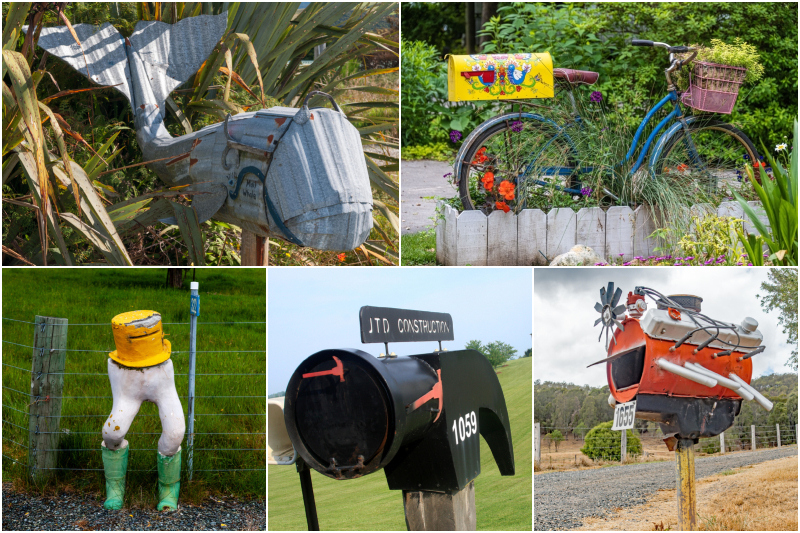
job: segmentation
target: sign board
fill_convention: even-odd
[[[360,309],[359,317],[362,343],[414,342],[419,341],[441,341],[454,340],[452,317],[446,313],[441,313],[380,307],[365,306]]]
[[[615,408],[614,420],[612,430],[624,430],[631,429],[634,427],[636,408],[636,400],[625,403],[618,403]]]

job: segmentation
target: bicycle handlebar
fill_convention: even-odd
[[[630,44],[634,46],[654,46],[654,42],[650,40],[645,40],[633,39]]]
[[[630,43],[633,46],[639,46],[660,47],[665,48],[671,53],[686,53],[695,49],[688,46],[671,46],[665,43],[657,42],[650,40],[632,39]]]

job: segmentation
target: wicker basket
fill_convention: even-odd
[[[694,61],[693,66],[693,71],[690,75],[690,88],[682,97],[683,103],[695,109],[702,111],[726,114],[731,113],[737,98],[740,85],[743,83],[747,70],[746,68],[723,65],[699,61]]]

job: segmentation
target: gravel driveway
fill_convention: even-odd
[[[534,530],[565,530],[580,527],[585,517],[600,516],[617,507],[631,507],[645,503],[650,495],[661,489],[675,489],[676,483],[675,464],[671,461],[665,462],[617,466],[597,469],[539,474],[534,476]],[[708,457],[697,457],[695,465],[696,478],[703,478],[729,469],[785,457],[797,455],[798,450],[796,446]]]
[[[3,531],[22,530],[52,531],[57,530],[129,530],[133,531],[156,530],[181,531],[204,530],[222,531],[239,530],[266,530],[266,501],[240,501],[210,497],[203,506],[181,505],[177,511],[160,513],[154,510],[128,509],[113,511],[103,509],[101,500],[96,497],[64,493],[54,497],[36,496],[12,491],[10,483],[3,483],[2,526]]]

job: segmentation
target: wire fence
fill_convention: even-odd
[[[591,466],[620,461],[619,437],[615,445],[598,446],[594,443],[591,449],[614,459],[603,459],[593,460],[580,450],[585,446],[586,435],[592,428],[557,427],[534,424],[534,440],[538,445],[539,469],[563,470]],[[695,448],[696,453],[703,455],[712,455],[791,445],[797,445],[797,425],[773,425],[732,426],[719,436],[700,439]],[[627,438],[627,452],[624,462],[641,462],[663,460],[673,460],[675,452],[668,450],[663,440],[665,436],[657,425],[649,423],[647,428],[634,428],[629,431],[639,440],[636,444],[629,434]],[[615,436],[622,433],[614,431]]]
[[[102,472],[101,442],[102,420],[108,418],[113,398],[106,371],[108,355],[114,348],[98,349],[108,343],[113,344],[110,322],[63,324],[45,347],[35,340],[48,328],[44,316],[32,321],[3,317],[2,360],[2,452],[4,471],[13,466],[26,469],[32,477],[42,470],[69,472]],[[192,322],[163,322],[164,331],[174,338],[171,358],[175,371],[175,383],[185,414],[193,410],[182,445],[182,467],[204,480],[266,470],[266,321],[200,321],[196,318],[197,349],[193,350],[189,332],[182,328]],[[156,444],[162,432],[157,407],[145,400],[126,435],[131,451],[129,472],[156,472]],[[61,371],[37,370],[37,360],[60,353],[65,357]],[[51,396],[42,397],[31,393],[43,382],[50,385],[59,381],[63,388]],[[46,446],[37,448],[43,434],[52,436]],[[42,468],[41,454],[53,456]],[[196,378],[197,396],[188,382]]]

